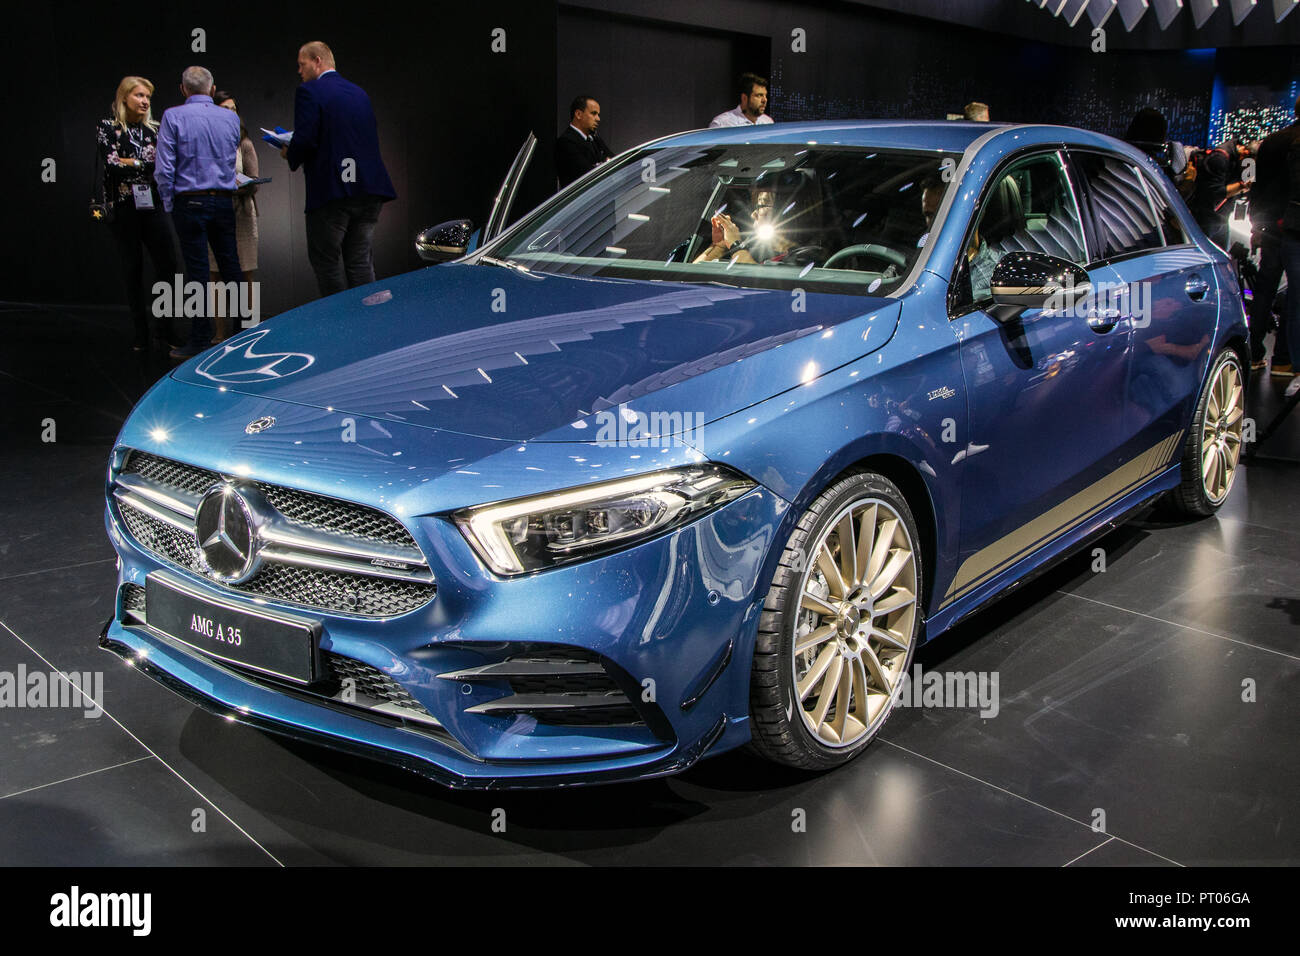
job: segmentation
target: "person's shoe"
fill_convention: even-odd
[[[1277,378],[1289,379],[1295,377],[1297,373],[1294,369],[1291,363],[1275,363],[1271,366],[1270,375]]]
[[[205,349],[189,345],[184,345],[170,350],[169,357],[176,359],[187,359],[201,353]]]

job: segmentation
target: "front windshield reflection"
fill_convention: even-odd
[[[492,254],[541,272],[726,284],[754,288],[782,288],[884,295],[900,285],[923,250],[948,185],[941,171],[952,154],[797,144],[740,145],[650,148],[628,156],[555,209],[528,218]]]

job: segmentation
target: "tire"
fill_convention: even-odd
[[[900,489],[880,474],[861,471],[838,480],[820,494],[801,517],[782,554],[760,616],[750,688],[751,747],[767,760],[803,770],[826,770],[846,763],[870,743],[894,706],[920,637],[923,615],[920,602],[924,581],[917,525]],[[846,556],[838,545],[845,534],[859,541],[867,524],[872,538],[864,556],[856,544]],[[844,584],[846,559],[852,586]],[[796,634],[802,647],[796,655]]]
[[[1180,485],[1168,494],[1165,500],[1166,509],[1180,517],[1205,517],[1216,512],[1230,492],[1238,471],[1244,421],[1245,379],[1240,358],[1232,348],[1226,348],[1215,359],[1198,402],[1183,448]]]

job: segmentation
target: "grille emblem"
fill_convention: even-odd
[[[201,567],[208,576],[224,584],[237,584],[249,580],[260,567],[260,545],[257,522],[246,496],[235,486],[224,482],[211,487],[201,500],[196,513],[194,536],[199,549]]]
[[[250,435],[262,432],[268,430],[276,424],[276,418],[272,416],[264,416],[248,423],[245,428],[245,432]]]

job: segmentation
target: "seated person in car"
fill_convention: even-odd
[[[756,179],[751,190],[753,233],[742,243],[740,230],[728,214],[720,213],[711,218],[712,242],[696,259],[697,263],[717,260],[726,257],[735,262],[754,264],[768,262],[779,262],[796,244],[783,234],[782,225],[777,218],[776,206],[778,195],[776,176],[765,173]],[[783,195],[787,208],[791,197]]]

